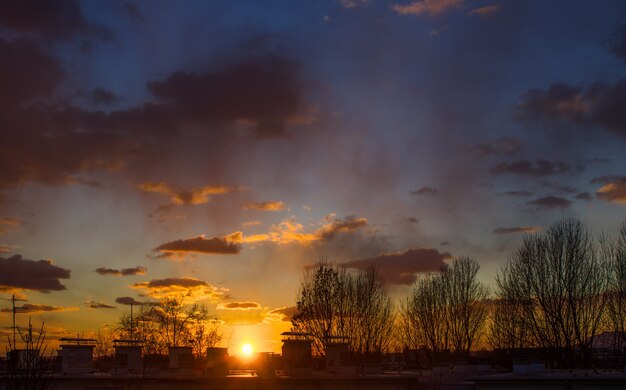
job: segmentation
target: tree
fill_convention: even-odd
[[[364,353],[369,352],[379,352],[385,350],[391,341],[394,318],[393,304],[383,283],[374,265],[354,272],[341,267],[320,263],[315,270],[310,269],[305,271],[296,302],[297,312],[292,320],[293,330],[311,333],[314,339],[313,352],[319,355],[324,354],[324,344],[337,336],[349,337],[351,351]]]
[[[608,248],[609,256],[609,283],[607,291],[607,311],[608,327],[615,335],[615,343],[614,347],[616,351],[623,351],[626,346],[626,221],[623,221],[620,231],[620,235],[617,241]],[[624,359],[623,354],[620,358]]]
[[[413,348],[425,347],[432,352],[438,352],[450,349],[460,358],[466,358],[472,348],[476,346],[482,337],[484,326],[488,311],[485,301],[489,293],[487,287],[477,280],[477,274],[480,267],[475,259],[467,257],[460,257],[454,261],[450,267],[443,269],[439,272],[422,276],[415,282],[411,295],[401,304],[400,326],[401,334],[407,346]]]
[[[446,316],[450,341],[452,348],[459,357],[467,358],[472,348],[477,345],[482,337],[484,326],[488,313],[488,308],[485,302],[489,294],[488,288],[476,279],[480,267],[477,261],[468,257],[458,257],[451,266],[442,273],[443,285],[446,290],[448,312]]]
[[[123,338],[131,338],[131,334],[135,340],[142,340],[146,353],[166,354],[169,346],[191,346],[197,356],[202,355],[207,348],[215,346],[222,339],[222,333],[219,319],[209,316],[207,309],[204,305],[194,305],[190,306],[185,303],[185,298],[181,297],[166,297],[155,303],[148,303],[141,305],[139,311],[133,314],[132,320],[130,314],[122,314],[118,328]]]
[[[515,306],[515,312],[521,314],[517,318],[523,322],[519,325],[529,331],[535,344],[540,347],[565,352],[554,358],[558,364],[566,366],[589,366],[590,348],[601,321],[605,304],[607,280],[605,262],[602,255],[598,250],[589,232],[579,221],[565,220],[552,225],[545,231],[525,236],[522,246],[499,271],[496,277],[499,296]]]

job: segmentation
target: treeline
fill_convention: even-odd
[[[323,354],[323,344],[346,336],[354,352],[381,352],[400,348],[425,349],[431,352],[449,352],[459,359],[464,359],[480,345],[503,350],[540,347],[551,364],[561,367],[590,367],[593,341],[600,333],[611,332],[612,348],[620,352],[623,361],[626,344],[626,221],[622,226],[617,239],[611,241],[604,235],[596,239],[580,221],[563,220],[538,233],[525,235],[521,246],[497,272],[492,290],[478,280],[479,263],[474,259],[461,256],[439,272],[421,275],[415,283],[409,296],[397,304],[393,302],[385,285],[374,267],[356,271],[321,263],[314,269],[305,271],[296,302],[297,313],[292,320],[294,330],[312,333],[314,340],[314,353]]]

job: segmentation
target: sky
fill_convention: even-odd
[[[280,333],[288,329],[303,270],[322,259],[357,270],[374,261],[395,300],[405,296],[420,273],[437,271],[458,256],[472,256],[481,264],[480,279],[491,287],[497,270],[522,243],[523,235],[538,231],[563,218],[578,218],[596,234],[615,236],[626,215],[626,6],[625,2],[463,0],[191,1],[36,1],[0,2],[0,293],[0,332],[10,332],[10,295],[22,298],[19,324],[45,322],[49,340],[114,327],[132,300],[142,301],[183,294],[189,302],[203,303],[226,324],[224,344],[234,351],[249,341],[257,351],[280,351]]]

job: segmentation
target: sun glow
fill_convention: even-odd
[[[244,356],[249,357],[251,357],[253,352],[253,348],[251,344],[247,343],[242,346],[241,350]]]

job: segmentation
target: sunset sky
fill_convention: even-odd
[[[279,333],[287,329],[303,268],[323,258],[355,269],[375,261],[395,298],[406,296],[418,273],[434,271],[458,255],[472,256],[481,263],[480,279],[491,286],[497,269],[521,243],[523,234],[540,230],[563,217],[580,219],[596,233],[615,235],[626,214],[626,5],[623,1],[377,0],[277,1],[65,1],[0,1],[0,298],[0,332],[10,332],[10,295],[15,292],[28,313],[17,316],[20,323],[45,321],[50,340],[78,333],[86,336],[115,323],[130,307],[116,302],[122,296],[141,301],[185,293],[190,302],[204,303],[228,325],[224,345],[236,350],[248,342],[257,350],[279,351]]]

